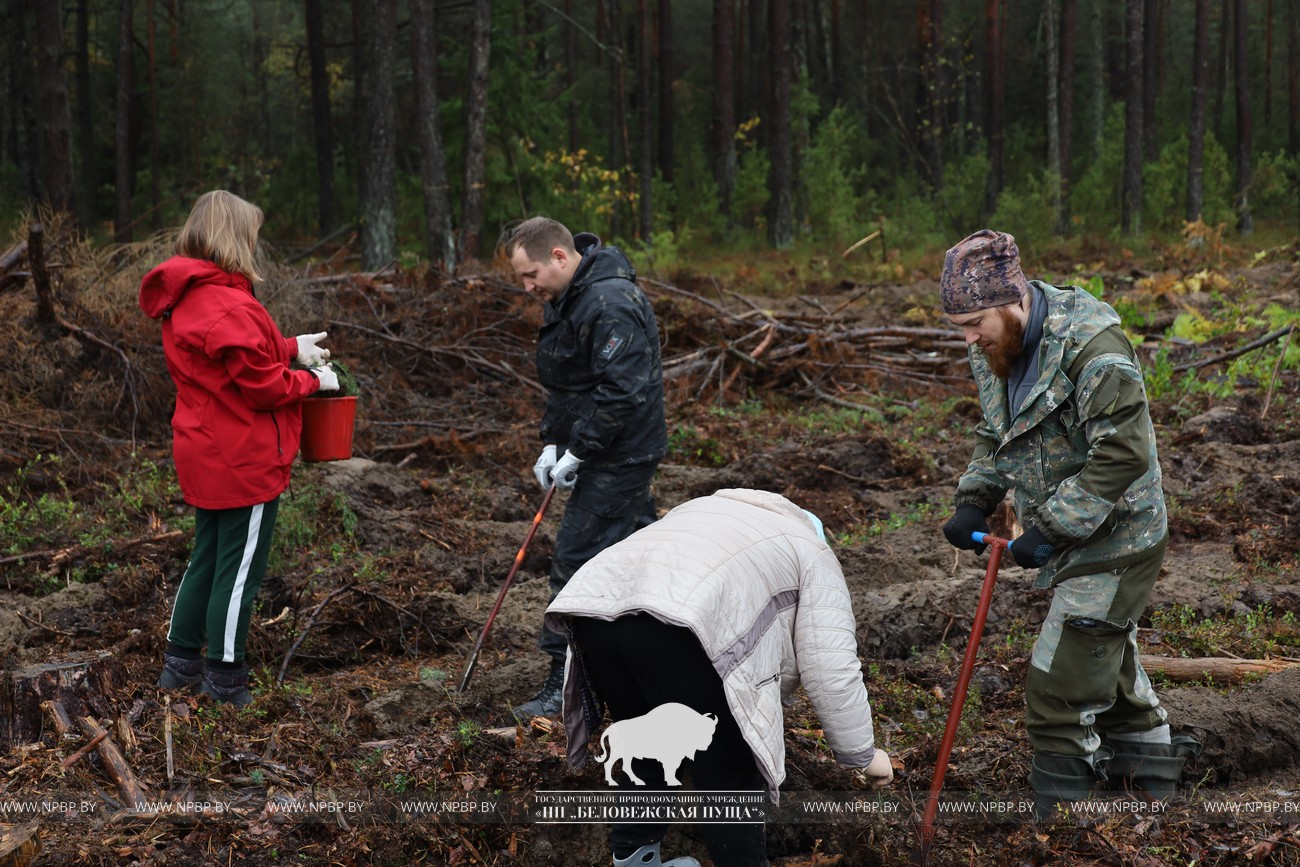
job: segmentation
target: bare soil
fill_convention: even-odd
[[[227,799],[235,806],[198,817],[129,817],[95,756],[61,764],[83,741],[47,733],[35,744],[13,745],[0,778],[6,798],[68,795],[99,805],[93,816],[41,816],[42,863],[145,864],[262,863],[572,865],[609,863],[603,827],[508,820],[479,823],[364,813],[301,821],[267,806],[278,799],[522,797],[538,790],[602,788],[601,768],[566,769],[562,728],[514,726],[508,708],[536,691],[547,664],[535,645],[561,500],[552,507],[505,601],[466,694],[455,692],[463,667],[541,499],[530,472],[539,395],[514,373],[452,358],[471,340],[454,343],[443,367],[412,368],[401,343],[332,326],[336,349],[373,390],[362,411],[354,460],[297,466],[292,496],[324,498],[312,560],[267,577],[249,643],[258,701],[242,713],[155,688],[170,602],[188,554],[185,534],[111,553],[80,549],[66,562],[3,563],[0,641],[8,667],[109,648],[129,672],[129,686],[105,698],[129,762],[157,800]],[[751,378],[730,393],[704,390],[697,379],[670,382],[673,447],[653,486],[660,511],[726,486],[779,491],[824,517],[849,581],[879,737],[901,763],[892,793],[906,813],[768,823],[769,854],[777,864],[898,864],[909,858],[986,561],[947,546],[940,533],[954,482],[966,461],[978,408],[958,354],[933,382],[879,377],[868,384],[895,402],[873,419],[821,401],[796,377]],[[1022,821],[940,822],[931,864],[1298,864],[1300,814],[1212,820],[1186,803],[1203,797],[1294,803],[1300,784],[1300,670],[1290,669],[1255,682],[1218,686],[1157,684],[1175,730],[1195,734],[1206,747],[1187,767],[1184,792],[1166,814],[1078,819],[1043,827]],[[1273,383],[1242,386],[1226,399],[1185,393],[1155,406],[1171,513],[1172,544],[1149,610],[1183,607],[1191,621],[1300,615],[1296,512],[1300,489],[1300,379],[1285,369]],[[38,409],[122,418],[122,384],[94,387],[85,343],[65,335],[53,342],[29,335],[25,346],[62,372],[58,377],[31,358],[9,371],[5,474],[29,468],[12,497],[67,491],[86,511],[98,508],[94,484],[132,460],[120,426],[98,441],[72,435]],[[947,789],[1028,797],[1021,692],[1031,639],[1051,600],[1013,563],[1002,568],[974,676],[977,710],[967,713],[947,777]],[[464,304],[443,306],[449,329],[526,341],[537,319],[521,300],[483,301],[495,284],[442,286],[422,275],[396,275],[380,287],[357,281],[330,292],[336,315],[400,337],[434,321],[428,305],[397,314],[412,292],[463,293]],[[936,294],[932,280],[894,287],[808,287],[816,307],[855,324],[912,324]],[[860,781],[828,760],[811,706],[800,696],[787,714],[787,791],[861,792]],[[146,399],[135,451],[168,467],[165,379],[144,330],[123,327]],[[1228,274],[1242,289],[1296,309],[1299,291],[1294,256],[1287,262]],[[683,298],[655,293],[670,357],[704,327]],[[1142,623],[1145,653],[1183,652],[1182,636]],[[664,853],[708,856],[687,827],[671,830]],[[32,470],[34,452],[64,443],[61,471]],[[330,537],[354,514],[354,546],[331,556]],[[788,298],[750,300],[781,316],[814,303]],[[823,426],[796,423],[781,406],[834,416]],[[942,402],[949,413],[918,425],[918,408]],[[130,535],[164,532],[168,515]],[[90,580],[69,581],[69,566],[80,563]],[[387,325],[365,319],[377,300]],[[166,730],[170,715],[173,767],[168,772]],[[1261,411],[1266,384],[1273,408]]]

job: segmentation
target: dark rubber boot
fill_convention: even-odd
[[[564,677],[564,662],[553,659],[550,672],[540,691],[529,701],[512,709],[513,714],[519,721],[526,721],[536,716],[553,717],[558,716],[562,709],[562,704]]]
[[[1105,757],[1098,757],[1092,764],[1082,757],[1040,752],[1035,752],[1028,781],[1035,794],[1035,813],[1038,821],[1046,821],[1058,815],[1058,805],[1063,802],[1077,801],[1085,799],[1099,779],[1105,779]]]
[[[1169,744],[1142,743],[1111,739],[1108,743],[1115,752],[1110,766],[1109,775],[1115,788],[1157,801],[1167,800],[1173,796],[1187,757],[1201,754],[1202,745],[1191,736],[1181,735],[1172,738]]]
[[[192,659],[165,653],[162,672],[156,684],[164,689],[185,690],[191,690],[203,680],[204,662],[201,656]]]
[[[252,703],[253,697],[248,688],[248,670],[246,664],[237,671],[223,671],[205,667],[203,682],[198,692],[209,695],[217,702],[232,704],[238,708],[242,708]]]

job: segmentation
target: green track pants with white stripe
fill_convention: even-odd
[[[207,647],[206,659],[215,662],[242,663],[254,599],[264,578],[278,507],[277,499],[249,507],[221,510],[197,509],[194,547],[190,562],[178,590],[167,639],[174,646],[198,650]]]

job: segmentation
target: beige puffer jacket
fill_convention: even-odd
[[[872,718],[857,651],[851,601],[839,562],[798,506],[773,492],[727,488],[679,506],[653,524],[599,554],[577,571],[546,611],[547,624],[563,635],[569,615],[611,620],[626,614],[645,612],[666,623],[691,628],[722,677],[729,706],[775,799],[785,774],[782,700],[802,683],[814,705],[837,762],[848,767],[866,767],[875,752]],[[580,666],[571,649],[566,674],[564,709],[570,765],[578,769],[585,763],[590,730],[581,707]]]

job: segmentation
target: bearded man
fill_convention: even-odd
[[[1053,814],[1059,802],[1082,799],[1099,781],[1159,801],[1172,795],[1187,756],[1200,750],[1190,737],[1171,737],[1167,717],[1138,658],[1137,625],[1161,568],[1167,541],[1167,519],[1154,431],[1139,362],[1114,310],[1082,289],[1025,280],[1013,236],[985,228],[948,250],[940,283],[942,305],[951,322],[963,330],[982,408],[973,456],[957,485],[955,513],[942,530],[951,545],[983,552],[971,533],[988,531],[987,518],[1010,490],[1023,532],[1009,549],[1017,565],[1038,571],[1035,587],[1054,588],[1052,603],[1034,647],[1025,686],[1027,731],[1034,753],[1030,779],[1041,819]]]

